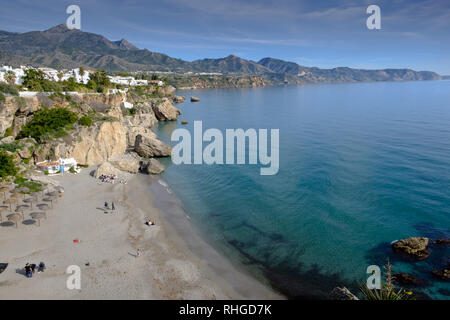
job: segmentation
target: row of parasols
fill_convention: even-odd
[[[53,203],[58,201],[58,199],[64,191],[62,187],[54,187],[53,190],[49,188],[36,192],[30,193],[29,189],[25,187],[20,187],[12,189],[8,186],[0,186],[0,194],[3,199],[2,204],[0,207],[0,221],[3,225],[3,219],[4,217],[18,228],[18,223],[21,222],[24,224],[33,224],[37,222],[40,227],[40,220],[46,218],[46,210],[53,208]],[[30,220],[25,220],[25,213],[29,211]]]

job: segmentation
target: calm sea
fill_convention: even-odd
[[[430,270],[444,267],[450,258],[450,247],[432,247],[430,258],[422,262],[408,261],[392,253],[389,245],[391,241],[411,236],[426,236],[432,238],[450,237],[450,81],[340,84],[277,87],[246,89],[183,91],[178,94],[201,97],[199,103],[186,102],[178,106],[184,114],[179,118],[190,122],[184,126],[175,122],[161,124],[156,131],[167,142],[173,130],[180,126],[193,132],[193,120],[203,120],[203,129],[266,128],[280,130],[280,170],[276,176],[261,176],[256,165],[170,165],[161,178],[167,182],[202,235],[239,267],[268,282],[279,291],[291,297],[302,298],[326,298],[333,287],[345,285],[356,291],[367,277],[366,267],[375,264],[383,267],[389,257],[395,272],[408,272],[426,280],[427,286],[412,290],[432,298],[450,299],[450,284],[434,280]]]

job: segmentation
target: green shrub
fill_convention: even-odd
[[[5,95],[2,93],[0,93],[0,102],[4,102],[6,99]]]
[[[38,182],[31,181],[21,176],[18,176],[14,179],[14,183],[18,185],[18,187],[23,187],[29,190],[28,192],[21,192],[27,194],[42,191],[42,184]]]
[[[6,130],[4,136],[5,137],[11,136],[13,131],[13,126],[12,126],[7,129]]]
[[[18,90],[16,85],[14,85],[6,83],[0,82],[0,92],[6,94],[15,95],[13,96],[18,96],[19,94]]]
[[[2,149],[10,152],[14,152],[22,148],[16,143],[11,143],[9,144],[0,144],[0,149]]]
[[[79,119],[78,118],[78,123],[81,125],[90,127],[88,126],[91,126],[93,124],[93,120],[89,117],[85,115],[83,116]]]
[[[18,171],[18,168],[16,167],[12,156],[7,155],[5,151],[4,150],[0,150],[0,177],[3,178],[16,175]]]
[[[47,80],[43,71],[39,70],[29,69],[25,70],[25,74],[23,78],[23,84],[22,82],[23,87],[27,88],[30,90],[34,91],[57,92],[62,92],[63,88],[62,84],[54,81]]]
[[[39,110],[34,114],[33,119],[24,126],[17,137],[18,139],[22,138],[31,137],[35,139],[39,142],[42,142],[52,136],[61,137],[67,134],[64,129],[69,129],[71,125],[77,121],[78,117],[75,113],[65,108],[58,107],[52,109],[44,108]]]

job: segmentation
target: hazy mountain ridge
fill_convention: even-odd
[[[152,71],[195,72],[218,73],[236,75],[250,75],[269,79],[271,83],[299,83],[383,81],[426,80],[437,80],[443,78],[434,72],[424,71],[418,72],[407,69],[395,69],[373,70],[354,69],[343,67],[331,69],[324,69],[302,66],[296,63],[270,58],[264,58],[257,62],[247,60],[231,55],[227,57],[218,59],[201,59],[190,62],[179,59],[173,58],[165,54],[153,52],[146,49],[140,49],[124,39],[116,41],[111,41],[101,35],[77,30],[70,30],[63,24],[44,31],[34,31],[23,33],[0,31],[0,63],[13,65],[17,66],[21,64],[59,68],[73,68],[81,66],[96,69],[103,68],[111,72]]]

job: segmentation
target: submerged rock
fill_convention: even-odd
[[[158,174],[164,171],[165,168],[164,167],[158,160],[152,158],[148,160],[144,160],[140,162],[140,171],[147,174]]]
[[[435,244],[442,245],[450,245],[450,239],[446,239],[445,238],[441,239],[438,239],[434,241]]]
[[[426,285],[426,282],[418,277],[405,273],[399,272],[401,273],[397,273],[393,274],[393,280],[399,284],[407,286],[422,286]]]
[[[434,276],[441,280],[444,280],[449,281],[450,279],[450,262],[445,269],[441,270],[433,270],[432,273]]]
[[[396,252],[403,253],[408,255],[418,260],[422,260],[426,259],[429,255],[427,248],[430,239],[423,237],[410,237],[405,239],[397,241],[392,244],[392,249]]]
[[[357,297],[352,293],[345,287],[339,288],[341,287],[337,287],[333,289],[330,295],[330,298],[333,300],[359,300],[359,298]]]
[[[156,138],[148,135],[142,135],[140,134],[136,136],[135,146],[135,150],[139,155],[139,156],[148,158],[155,157],[162,157],[171,156],[172,148],[168,145]]]

